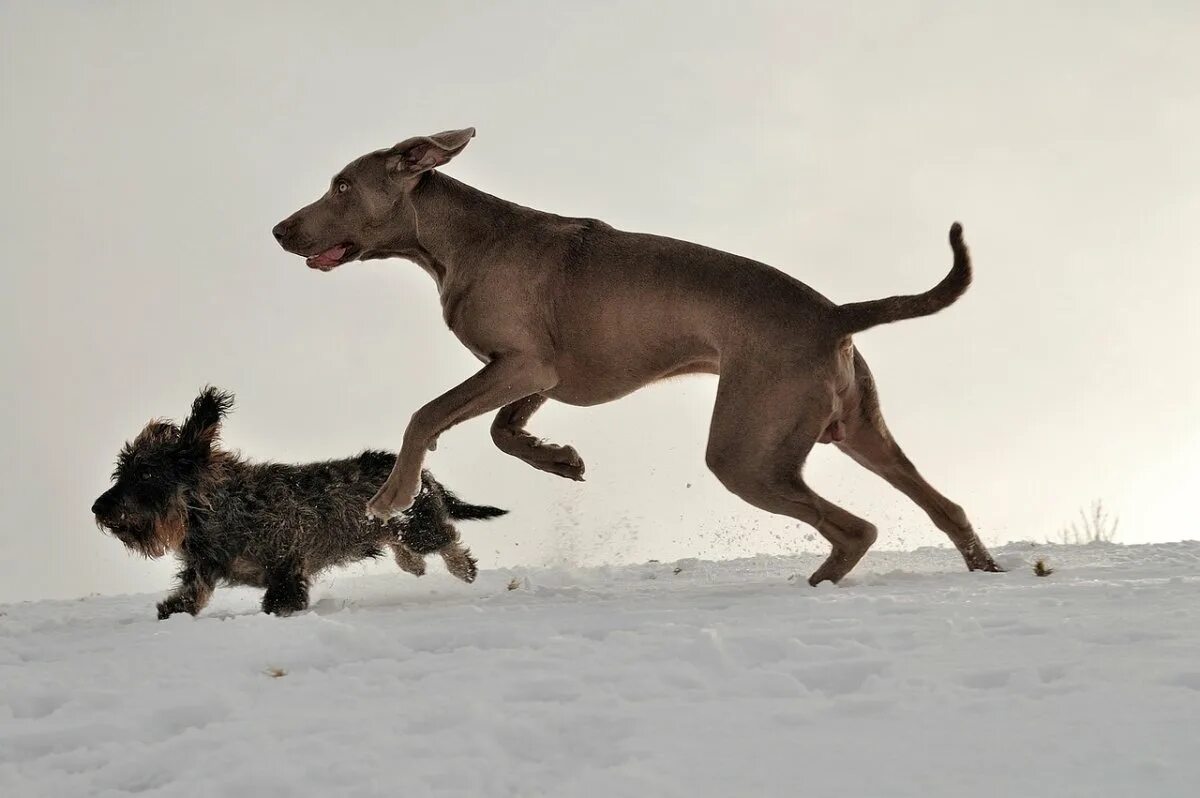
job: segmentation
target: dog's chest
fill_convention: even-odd
[[[445,289],[442,294],[443,319],[449,328],[466,348],[482,362],[489,362],[496,352],[512,349],[523,349],[524,339],[528,337],[524,326],[519,321],[521,314],[513,307],[504,308],[504,303],[481,286],[474,286],[464,290]]]
[[[440,294],[440,298],[443,314],[443,319],[446,324],[460,339],[466,345],[471,348],[469,343],[463,339],[459,331],[463,326],[463,319],[467,304],[468,296],[466,291],[444,288]]]

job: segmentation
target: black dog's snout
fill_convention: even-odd
[[[116,503],[112,495],[106,492],[96,499],[91,508],[93,515],[100,517],[107,515],[114,509]]]

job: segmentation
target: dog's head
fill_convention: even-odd
[[[218,477],[225,456],[214,447],[221,421],[232,405],[232,395],[210,387],[205,389],[193,402],[191,413],[181,427],[163,419],[149,422],[132,443],[127,443],[119,453],[112,486],[95,501],[91,509],[99,526],[109,531],[130,549],[153,559],[180,547],[186,533],[187,501],[201,492]]]
[[[416,214],[407,198],[428,172],[446,163],[464,149],[475,134],[474,127],[408,139],[388,149],[372,152],[353,161],[334,176],[326,193],[313,203],[296,212],[273,228],[273,235],[286,251],[305,257],[309,267],[326,271],[353,260],[385,256],[412,250],[417,242]]]

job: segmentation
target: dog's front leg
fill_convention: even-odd
[[[267,588],[262,600],[262,609],[265,613],[284,616],[307,609],[309,598],[309,580],[299,564],[286,559],[268,568],[266,575]]]
[[[540,359],[517,355],[503,355],[494,359],[472,377],[421,408],[413,416],[405,432],[403,443],[394,467],[386,482],[368,503],[367,515],[379,520],[387,520],[408,508],[419,491],[423,458],[431,442],[448,429],[464,421],[498,409],[521,398],[553,388],[558,381],[553,368]]]
[[[525,397],[502,408],[496,416],[491,427],[491,436],[496,446],[502,451],[519,459],[540,470],[574,480],[584,481],[584,463],[578,453],[572,446],[547,443],[528,432],[525,427],[531,417],[547,400],[545,396],[536,394]]]
[[[214,580],[201,569],[193,565],[186,565],[179,573],[180,585],[166,598],[157,604],[158,619],[163,620],[174,614],[185,612],[194,616],[206,606],[212,593]]]

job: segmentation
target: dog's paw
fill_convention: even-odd
[[[584,481],[585,464],[575,448],[569,445],[543,445],[539,451],[539,458],[527,461],[536,468],[556,475],[576,481]]]
[[[455,574],[463,581],[467,583],[472,583],[476,580],[478,572],[477,564],[473,557],[471,559],[468,566],[461,575]]]
[[[443,549],[440,553],[450,574],[467,583],[475,582],[478,572],[477,561],[467,548],[460,546],[456,544]]]
[[[388,484],[384,485],[367,504],[366,509],[367,518],[384,523],[401,514],[412,506],[420,487],[419,478],[409,490],[395,490]]]
[[[172,615],[186,613],[194,615],[195,611],[191,603],[184,599],[178,598],[169,598],[159,602],[156,606],[158,620],[165,620]]]
[[[261,606],[264,613],[285,617],[297,612],[301,612],[307,609],[307,596],[291,594],[273,594],[269,591],[264,597]]]
[[[365,515],[368,520],[386,523],[393,518],[401,514],[403,510],[394,508],[390,503],[380,501],[373,499],[367,503],[365,510]]]
[[[401,543],[394,545],[394,558],[396,563],[399,568],[408,573],[418,577],[423,576],[426,572],[426,566],[424,557],[408,548],[408,547]]]

